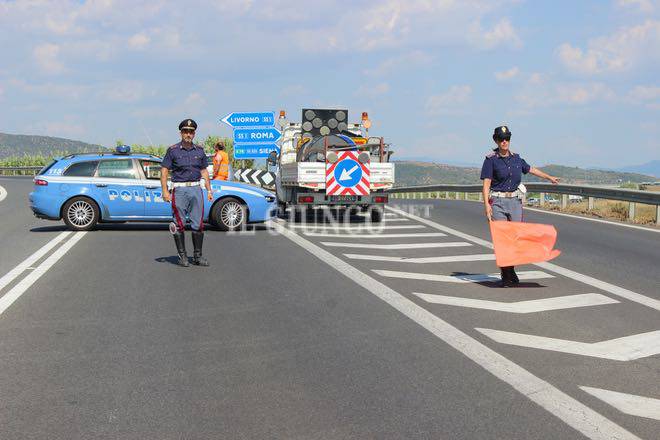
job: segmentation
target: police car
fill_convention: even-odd
[[[57,159],[42,169],[34,179],[34,189],[29,196],[30,206],[34,214],[39,218],[64,221],[69,228],[77,231],[93,229],[98,222],[120,222],[131,221],[172,222],[171,204],[162,199],[160,180],[161,157],[144,154],[131,154],[129,146],[121,146],[114,152],[74,154]],[[277,213],[277,204],[274,194],[255,186],[236,182],[212,180],[213,201],[208,201],[204,187],[204,221],[224,230],[239,230],[247,223],[264,222]]]

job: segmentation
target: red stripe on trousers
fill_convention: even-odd
[[[171,203],[173,212],[175,219],[175,220],[178,224],[180,231],[181,232],[185,231],[185,226],[181,220],[178,211],[176,207],[175,196],[175,188],[173,188],[172,191]]]

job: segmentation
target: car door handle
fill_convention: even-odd
[[[156,189],[159,187],[157,186],[147,186],[144,188],[149,189]]]
[[[106,187],[109,185],[101,183],[98,183],[94,185],[97,187]]]

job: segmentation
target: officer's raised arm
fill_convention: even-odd
[[[529,172],[529,173],[539,177],[547,180],[554,184],[557,184],[560,180],[560,178],[553,176],[549,175],[546,173],[534,167],[530,167]]]

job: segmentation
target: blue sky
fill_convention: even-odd
[[[349,1],[245,0],[176,2],[157,1],[0,1],[0,38],[3,60],[0,64],[0,132],[59,136],[112,146],[117,138],[129,143],[170,144],[178,140],[177,124],[188,116],[199,122],[199,138],[208,134],[231,135],[219,119],[231,111],[287,110],[289,117],[299,119],[302,107],[347,107],[354,121],[366,110],[374,123],[370,134],[383,136],[396,148],[395,158],[414,157],[437,162],[480,163],[491,142],[492,128],[504,123],[513,131],[512,148],[535,165],[557,163],[574,166],[620,167],[660,159],[660,2],[654,0],[542,1],[417,0]]]

